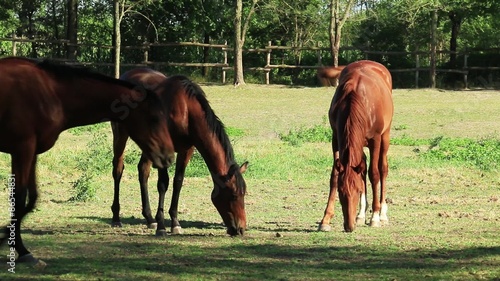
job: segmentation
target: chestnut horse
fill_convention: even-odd
[[[157,96],[153,93],[139,88],[134,84],[109,77],[83,69],[46,62],[38,62],[28,59],[11,57],[0,59],[0,132],[0,151],[11,154],[12,166],[12,180],[9,180],[9,202],[15,203],[15,208],[11,212],[11,221],[0,239],[0,243],[7,242],[8,246],[14,248],[18,254],[18,262],[29,262],[38,267],[44,267],[45,263],[33,257],[24,245],[21,236],[21,223],[26,214],[33,210],[38,198],[38,193],[35,175],[37,156],[53,147],[60,133],[69,128],[111,120],[118,122],[128,130],[132,138],[158,167],[167,167],[173,159],[174,155],[173,145],[170,138],[164,111]]]
[[[319,68],[317,71],[317,76],[321,84],[326,87],[331,86],[336,86],[336,82],[339,77],[341,72],[346,66],[344,65],[345,66],[331,67],[333,66]]]
[[[330,191],[327,206],[318,230],[327,231],[331,230],[330,221],[334,213],[334,205],[337,189],[344,219],[344,230],[351,233],[355,228],[356,209],[361,197],[361,209],[358,217],[364,224],[366,187],[366,158],[363,151],[363,147],[368,146],[370,153],[370,162],[368,174],[372,186],[373,196],[371,226],[379,226],[388,222],[386,198],[386,179],[388,171],[387,153],[389,148],[390,134],[393,113],[392,90],[392,79],[389,71],[382,65],[376,62],[364,60],[349,64],[342,72],[339,85],[333,98],[329,111],[329,120],[333,132],[332,145],[334,156],[334,161],[330,181]],[[379,182],[380,184],[380,200],[378,190]]]
[[[119,78],[155,91],[163,101],[169,114],[168,119],[170,133],[177,155],[175,173],[173,183],[173,193],[169,210],[169,214],[171,218],[171,233],[180,234],[182,229],[178,219],[178,202],[186,167],[196,147],[204,159],[212,176],[214,187],[212,194],[212,201],[222,218],[227,228],[227,233],[232,236],[243,235],[246,228],[246,216],[244,206],[244,197],[246,190],[246,184],[242,176],[247,167],[246,161],[241,167],[236,164],[232,147],[223,125],[210,106],[202,89],[196,84],[184,76],[174,76],[167,78],[161,73],[147,68],[138,68],[125,73]],[[148,180],[151,163],[143,154],[138,165],[139,180],[141,192],[142,212],[150,228],[157,227],[156,235],[166,235],[166,231],[164,219],[164,201],[169,182],[168,169],[159,169],[157,187],[159,194],[159,202],[156,216],[153,220],[149,203],[148,188]],[[120,182],[124,167],[123,160],[123,155],[128,137],[127,128],[118,123],[112,123],[114,142],[113,174],[114,180],[114,199],[112,207],[113,214],[112,225],[121,226],[119,214],[120,209],[119,198]]]

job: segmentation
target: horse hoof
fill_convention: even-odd
[[[159,229],[161,230],[156,230],[156,232],[155,236],[158,237],[166,237],[168,234],[166,230],[164,229]]]
[[[356,224],[359,226],[365,225],[365,218],[357,218],[356,220]]]
[[[33,265],[33,268],[40,271],[44,269],[46,269],[44,268],[48,265],[45,262],[39,259],[38,258],[38,262],[37,263]]]
[[[122,227],[123,226],[121,222],[112,222],[111,226],[114,227]]]
[[[43,261],[34,257],[31,253],[29,254],[28,254],[18,258],[17,261],[17,262],[21,263],[25,263],[28,264],[37,270],[43,270],[46,266],[47,264]]]
[[[373,227],[381,227],[381,225],[380,221],[371,221],[370,226]]]
[[[320,226],[319,224],[318,231],[326,232],[330,232],[332,228],[331,227],[330,225],[321,224]]]
[[[30,253],[23,256],[18,257],[17,262],[22,263],[30,263],[35,264],[39,261]]]
[[[156,223],[151,223],[147,225],[148,227],[148,229],[156,229],[157,227],[157,223],[155,222]]]
[[[381,226],[385,226],[389,224],[389,221],[387,220],[382,220],[380,221],[381,225]]]
[[[171,229],[171,233],[174,235],[179,235],[183,233],[183,231],[181,227],[182,226],[175,226],[177,227],[172,227]]]

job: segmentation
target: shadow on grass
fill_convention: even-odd
[[[183,228],[211,229],[218,229],[224,226],[222,224],[210,223],[199,221],[180,221]],[[134,216],[130,217],[121,217],[121,221],[123,225],[128,225],[135,226],[146,225],[146,220],[143,218],[138,218]],[[79,219],[89,220],[111,225],[111,218],[96,217],[90,216],[92,217],[76,217]],[[170,227],[171,221],[166,219],[165,223],[168,229]]]
[[[125,278],[132,280],[136,276],[162,277],[166,280],[189,280],[193,278],[200,280],[212,279],[223,280],[353,280],[380,278],[384,280],[422,280],[455,279],[464,280],[479,279],[494,280],[499,272],[500,247],[473,247],[458,249],[448,249],[444,248],[406,251],[388,248],[384,249],[358,246],[325,247],[321,246],[302,247],[269,243],[248,245],[244,243],[214,247],[209,245],[205,246],[195,243],[191,245],[185,243],[160,245],[156,244],[120,241],[110,242],[97,241],[86,245],[76,242],[62,245],[67,251],[66,255],[44,259],[50,265],[42,275],[49,280],[55,276],[76,275],[77,279],[88,277],[103,279]],[[19,277],[28,275],[21,273]]]

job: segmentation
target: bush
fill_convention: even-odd
[[[87,145],[87,150],[82,154],[76,157],[77,164],[76,167],[82,174],[73,184],[75,195],[70,199],[74,201],[90,201],[96,198],[97,187],[94,183],[94,177],[102,174],[111,171],[111,164],[113,155],[111,148],[111,143],[105,133],[101,132],[94,133],[91,141]]]

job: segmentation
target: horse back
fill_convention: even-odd
[[[139,85],[149,90],[155,90],[160,83],[167,78],[163,73],[154,70],[149,68],[137,68],[126,72],[121,75],[119,79],[130,82],[134,84]]]
[[[363,119],[366,123],[366,138],[369,139],[376,135],[382,134],[390,129],[393,113],[392,90],[392,79],[389,71],[383,65],[376,62],[366,61],[359,61],[349,64],[342,72],[340,76],[340,82],[332,102],[331,114],[334,119],[336,115],[346,113],[339,113],[338,110],[342,110],[348,108],[349,111],[356,111],[347,113],[352,115],[355,113],[359,115],[365,115]],[[358,101],[356,106],[346,106],[346,103],[351,103],[354,101]]]

